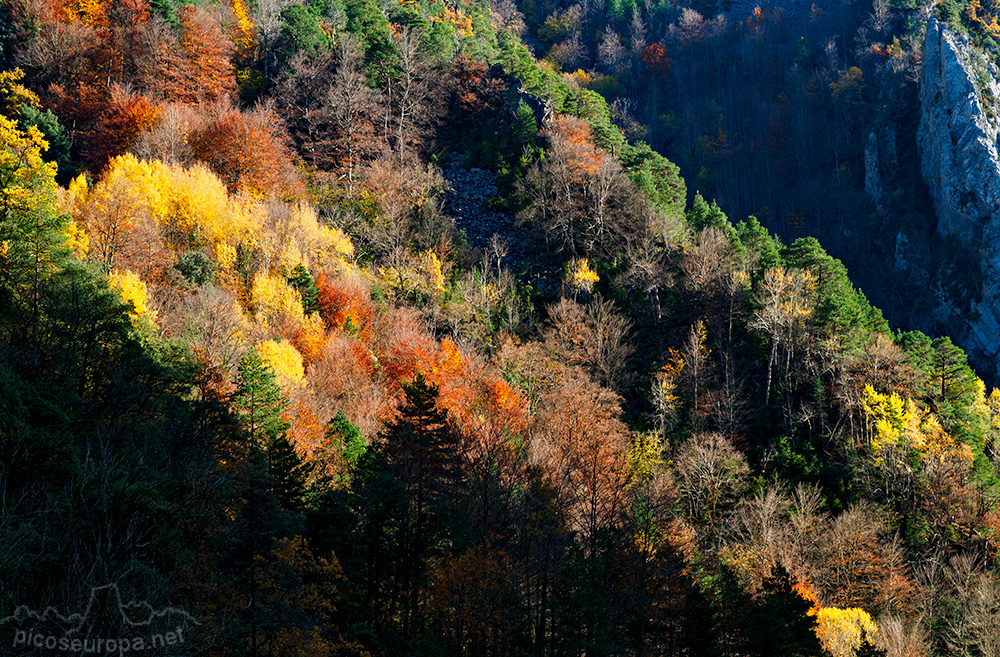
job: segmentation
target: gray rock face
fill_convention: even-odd
[[[1000,157],[997,140],[1000,135],[1000,86],[997,82],[997,68],[965,40],[931,17],[924,46],[920,86],[921,120],[917,136],[922,174],[934,201],[940,235],[953,237],[978,258],[977,266],[982,275],[970,316],[962,320],[964,326],[956,326],[957,340],[969,352],[980,367],[989,367],[993,376],[1000,376],[998,357],[1000,350],[1000,197]],[[948,308],[941,307],[942,315],[948,314]]]

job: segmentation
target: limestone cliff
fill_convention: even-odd
[[[938,301],[939,319],[947,325],[980,367],[988,368],[990,375],[1000,376],[1000,243],[1000,155],[997,150],[1000,133],[1000,87],[995,66],[963,37],[931,18],[928,23],[924,46],[920,86],[921,118],[917,136],[922,174],[934,201],[940,235],[954,237],[973,257],[980,274],[970,314],[959,319],[946,295]]]

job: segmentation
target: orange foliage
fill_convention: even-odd
[[[656,42],[646,47],[642,53],[641,58],[648,72],[659,75],[662,80],[666,81],[672,65],[671,59],[666,56],[666,48],[662,43]]]
[[[401,390],[402,384],[411,380],[418,373],[428,374],[438,361],[440,349],[415,310],[408,308],[395,309],[390,317],[390,330],[386,344],[378,349],[378,358],[386,378],[386,384],[394,394]],[[427,376],[429,381],[437,384],[437,379]]]
[[[323,405],[318,412],[320,417],[328,419],[334,416],[337,410],[342,410],[350,421],[358,427],[365,436],[374,436],[381,430],[383,423],[394,415],[395,401],[392,395],[387,394],[380,380],[375,379],[378,361],[362,342],[334,333],[326,342],[319,356],[307,370],[307,380],[317,400],[322,400]]]
[[[364,339],[370,339],[373,327],[372,320],[376,309],[371,302],[369,292],[361,286],[332,278],[326,272],[322,272],[315,281],[318,291],[317,304],[320,314],[332,329],[349,333],[356,333]]]
[[[605,153],[594,145],[588,122],[578,118],[559,114],[554,121],[554,127],[548,131],[548,136],[561,147],[566,149],[566,155],[575,183],[584,184],[589,176],[596,175],[605,158]]]
[[[437,614],[448,621],[444,623],[446,639],[452,641],[455,654],[462,653],[476,654],[483,645],[498,645],[516,635],[520,620],[516,612],[519,595],[517,577],[503,551],[487,546],[467,551],[459,555],[446,557],[430,576],[431,603]]]
[[[191,144],[194,155],[209,165],[231,191],[241,190],[262,193],[275,193],[292,197],[301,191],[301,184],[296,180],[286,134],[278,115],[269,107],[258,107],[244,114],[227,99],[214,105],[204,123],[191,133]]]
[[[81,143],[81,153],[91,170],[101,170],[111,157],[122,154],[135,144],[140,134],[151,127],[156,122],[160,109],[146,97],[124,89],[116,85],[111,88],[109,97],[100,112],[99,117],[90,134]]]
[[[599,386],[577,370],[571,369],[552,390],[543,395],[536,418],[531,450],[533,460],[541,464],[562,496],[573,527],[587,538],[591,549],[595,549],[597,536],[602,529],[619,523],[628,498],[627,454],[630,438],[628,429],[620,418],[619,397]]]
[[[326,341],[326,334],[323,320],[319,315],[313,314],[305,318],[299,331],[290,341],[302,355],[306,365],[317,359]]]
[[[166,39],[161,45],[159,61],[151,85],[155,83],[165,99],[192,104],[215,101],[232,96],[236,88],[235,76],[230,60],[234,47],[232,42],[223,32],[218,22],[207,10],[186,4],[177,13],[183,27],[181,40]]]
[[[325,423],[322,417],[322,410],[312,394],[307,390],[302,389],[292,395],[289,406],[285,413],[285,420],[289,422],[291,426],[288,432],[289,437],[297,448],[304,451],[311,456],[316,454],[326,439]]]

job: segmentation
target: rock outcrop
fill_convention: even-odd
[[[1000,134],[1000,85],[997,81],[997,68],[964,37],[954,33],[932,17],[928,23],[924,47],[920,85],[921,119],[917,135],[922,174],[933,198],[938,221],[937,232],[944,237],[953,237],[978,262],[968,263],[979,270],[978,289],[972,291],[971,312],[961,320],[962,326],[948,326],[979,367],[988,369],[991,376],[1000,377],[1000,242],[1000,154],[997,147]],[[942,319],[952,311],[946,299],[940,308]]]

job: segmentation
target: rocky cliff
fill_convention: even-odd
[[[986,369],[989,376],[1000,377],[1000,219],[1000,155],[997,150],[1000,133],[1000,88],[996,67],[964,38],[932,18],[928,22],[924,46],[920,86],[921,118],[917,139],[923,176],[933,198],[938,220],[937,231],[943,237],[953,237],[976,262],[969,263],[980,272],[972,294],[971,312],[959,317],[948,294],[938,299],[938,319],[949,327],[980,368]]]

